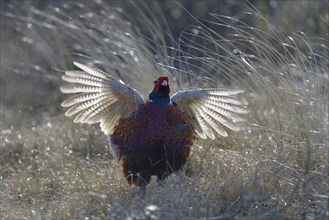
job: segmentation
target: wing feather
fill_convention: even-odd
[[[72,96],[66,100],[61,103],[62,107],[69,107],[78,103],[80,103],[91,100],[98,98],[100,98],[102,95],[98,93],[90,93],[84,94],[80,94]]]
[[[205,116],[207,120],[207,121],[212,128],[219,134],[223,136],[227,136],[228,135],[224,128],[221,124],[217,123],[217,120],[212,116],[205,111],[203,113]]]
[[[207,120],[205,116],[206,116],[202,110],[198,105],[192,103],[191,105],[194,112],[196,112],[196,118],[199,123],[201,128],[204,132],[206,136],[207,136],[211,139],[213,139],[215,138],[214,134],[212,130],[209,126],[209,123],[207,123]]]
[[[101,101],[97,102],[83,111],[80,111],[80,112],[76,117],[74,121],[76,123],[86,123],[90,124],[90,123],[94,122],[94,120],[90,120],[90,118],[95,116],[96,115],[100,115],[100,113],[107,109],[112,104],[117,100],[109,100],[108,102],[106,101]]]
[[[205,129],[205,134],[211,139],[215,139],[215,136],[212,129],[211,130],[212,125],[210,121],[209,122],[209,118],[202,110],[201,112],[200,110],[199,115],[202,117],[197,119],[200,120],[201,118],[202,122],[201,127],[202,127],[204,131]]]
[[[86,93],[99,92],[103,91],[101,89],[101,87],[89,86],[74,84],[68,84],[60,87],[61,91],[64,93],[70,94],[71,93]]]
[[[74,65],[84,71],[68,71],[62,76],[63,80],[69,83],[60,87],[62,92],[68,94],[75,94],[62,103],[62,107],[69,107],[65,114],[67,116],[75,116],[74,123],[86,123],[91,124],[100,122],[102,130],[105,134],[112,134],[115,126],[120,118],[128,117],[130,114],[137,110],[140,105],[144,104],[144,101],[141,95],[134,89],[125,85],[120,81],[116,80],[107,73],[80,63],[74,62]]]
[[[195,123],[193,126],[195,131],[202,139],[206,139],[207,136],[206,135],[201,127],[202,126],[198,123]],[[189,115],[190,115],[193,121],[195,121],[197,117],[195,112],[190,108],[186,108],[188,109],[185,109],[185,112]]]
[[[171,96],[171,101],[176,104],[177,108],[191,116],[193,120],[192,124],[199,136],[204,139],[208,137],[214,139],[215,137],[214,132],[222,136],[226,136],[228,135],[224,127],[234,131],[238,131],[239,127],[237,123],[243,121],[243,118],[239,116],[248,112],[245,108],[246,103],[238,99],[237,95],[243,93],[243,90],[210,89],[197,90],[180,91]]]
[[[84,77],[75,77],[64,75],[63,74],[62,79],[67,82],[74,83],[82,84],[92,86],[98,87],[98,86],[102,85],[102,81],[100,79],[93,77],[88,78]]]
[[[94,99],[79,103],[78,103],[69,108],[70,109],[66,111],[65,115],[69,117],[74,115],[79,112],[83,111],[84,113],[90,110],[90,109],[94,109],[100,105],[98,104],[102,101],[99,99]]]
[[[221,108],[219,108],[213,105],[210,105],[206,103],[205,106],[207,110],[211,110],[215,112],[220,115],[224,116],[233,120],[233,121],[237,121],[241,122],[245,120],[237,114]]]
[[[235,105],[243,105],[245,104],[241,101],[235,98],[229,97],[221,97],[220,99],[221,102]],[[217,98],[219,97],[215,95],[210,95],[209,98],[211,100],[216,101],[220,100]]]

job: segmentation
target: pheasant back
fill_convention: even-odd
[[[190,147],[195,139],[195,133],[191,123],[191,117],[180,111],[172,105],[162,106],[156,105],[152,103],[146,103],[128,117],[124,119],[120,119],[114,130],[114,132],[111,137],[111,145],[113,149],[122,161],[123,172],[129,183],[140,186],[145,185],[150,181],[152,175],[156,175],[159,181],[170,174],[178,170],[185,164],[190,151]]]

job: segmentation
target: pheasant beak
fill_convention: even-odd
[[[164,79],[161,84],[163,86],[168,86],[168,82]]]

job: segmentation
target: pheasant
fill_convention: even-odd
[[[124,84],[121,80],[117,80],[107,73],[80,63],[73,62],[81,71],[66,71],[62,78],[69,83],[60,87],[63,93],[76,94],[62,103],[62,107],[71,107],[66,111],[65,116],[75,116],[74,122],[93,124],[100,122],[101,129],[109,139],[110,150],[115,157],[122,162],[123,173],[129,184],[141,187],[146,185],[150,182],[151,176],[156,176],[159,181],[182,168],[189,156],[191,146],[197,137],[215,139],[216,133],[222,136],[228,136],[225,127],[234,131],[240,130],[237,123],[243,120],[239,115],[247,112],[242,101],[238,100],[237,95],[243,92],[242,90],[210,89],[198,89],[178,92],[169,97],[171,89],[168,76],[160,76],[154,82],[154,88],[150,93],[148,98],[145,102],[138,91]]]

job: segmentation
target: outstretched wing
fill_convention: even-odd
[[[174,94],[171,98],[172,103],[174,103],[178,109],[190,115],[193,119],[192,124],[196,132],[201,138],[206,139],[208,137],[212,139],[216,138],[213,131],[223,136],[227,136],[228,135],[224,128],[226,127],[235,131],[240,130],[236,123],[244,120],[238,115],[247,113],[247,111],[244,107],[245,103],[237,99],[236,95],[242,93],[242,90],[209,89],[198,90],[180,91]]]
[[[139,105],[145,104],[141,95],[134,89],[127,86],[122,82],[114,79],[108,74],[104,72],[76,62],[73,64],[84,71],[68,71],[62,76],[63,80],[71,83],[60,87],[61,91],[68,94],[75,93],[75,95],[70,97],[62,103],[62,107],[70,107],[65,114],[67,116],[71,116],[76,115],[74,121],[76,123],[86,123],[91,124],[100,122],[101,129],[106,134],[112,134],[115,126],[119,119],[127,117],[133,112],[137,110]]]

